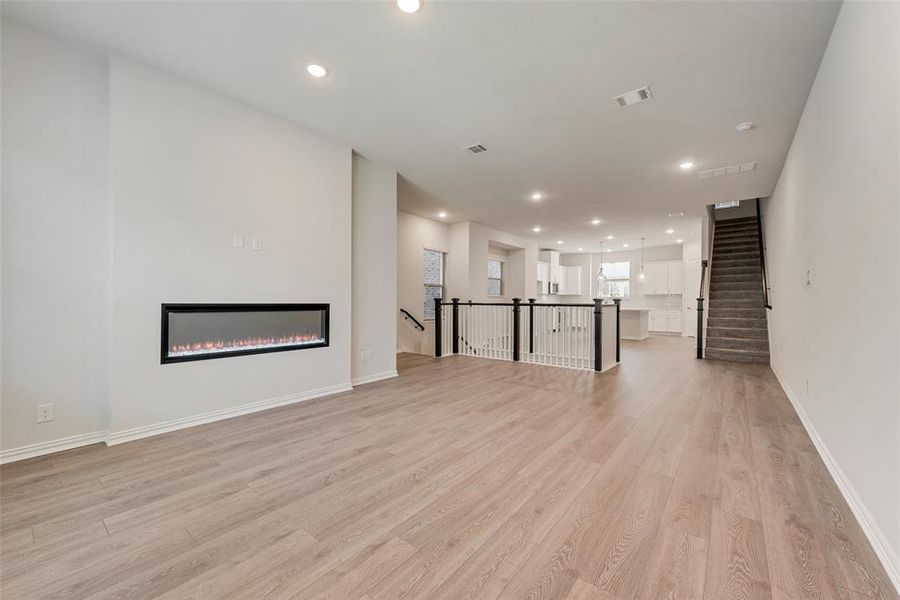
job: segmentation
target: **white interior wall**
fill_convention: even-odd
[[[395,322],[398,313],[397,306],[397,172],[354,153],[352,180],[353,223],[352,242],[352,315],[351,372],[353,384],[396,376],[397,329]]]
[[[459,297],[464,300],[471,300],[475,302],[487,302],[492,300],[487,297],[487,263],[492,242],[501,244],[507,248],[508,256],[515,258],[506,274],[506,299],[527,297],[526,291],[534,289],[537,273],[537,246],[535,242],[471,221],[468,225],[468,268],[469,280],[466,288],[468,293]]]
[[[97,440],[107,426],[108,349],[110,296],[109,198],[107,173],[108,75],[106,59],[4,20],[2,27],[2,341],[2,450],[76,437],[71,443]],[[37,404],[54,403],[55,420],[37,424]]]
[[[421,217],[399,210],[396,214],[397,228],[397,284],[396,288],[398,311],[396,311],[397,349],[403,351],[424,354],[432,354],[434,349],[434,321],[425,321],[424,306],[423,250],[430,249],[448,253],[448,262],[450,249],[450,228],[448,224]],[[407,309],[426,328],[424,332],[420,331],[409,321],[399,316],[399,308]]]
[[[896,232],[900,221],[900,68],[900,4],[849,2],[843,4],[774,195],[765,205],[765,233],[773,310],[769,312],[771,363],[821,453],[900,590],[900,370],[898,366],[898,341],[900,337],[900,242]],[[811,285],[806,285],[808,268],[811,272]],[[873,94],[861,94],[860,90],[878,90]]]

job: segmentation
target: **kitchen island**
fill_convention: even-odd
[[[621,339],[636,340],[643,340],[649,337],[649,308],[642,308],[620,307],[620,325],[621,331],[620,335]]]

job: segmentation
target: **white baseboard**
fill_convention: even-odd
[[[883,533],[869,513],[864,504],[855,492],[849,481],[817,432],[798,399],[774,365],[770,364],[772,370],[801,421],[806,431],[809,436],[841,493],[847,503],[898,593],[900,593],[900,560],[893,551]]]
[[[128,429],[120,431],[110,432],[106,443],[111,446],[148,437],[230,418],[303,401],[352,390],[352,386],[348,384],[339,384],[302,392],[246,404],[156,424]]]
[[[91,433],[72,436],[7,450],[0,451],[0,464],[5,464],[54,453],[88,445],[105,442],[108,436],[108,431],[103,430]]]
[[[138,427],[115,432],[101,431],[64,438],[8,450],[0,452],[0,464],[4,464],[102,442],[110,446],[187,428],[312,399],[352,390],[352,385],[344,383],[280,397],[250,403],[234,407],[182,418],[151,425]]]
[[[352,380],[352,385],[354,386],[362,385],[399,376],[397,370],[389,370],[366,376],[356,378]]]

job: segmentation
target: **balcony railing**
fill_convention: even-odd
[[[516,297],[511,303],[489,303],[461,302],[457,297],[448,302],[435,298],[435,322],[440,325],[435,328],[435,357],[456,354],[602,372],[619,363],[621,350],[619,338],[620,306],[618,300],[606,305],[599,298],[590,304],[560,304],[538,303],[532,298],[526,304]]]

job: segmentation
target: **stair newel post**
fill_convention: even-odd
[[[620,333],[620,326],[621,304],[621,298],[615,298],[614,302],[616,306],[616,362],[620,362],[620,342],[621,338]]]
[[[442,357],[442,298],[434,298],[434,314],[435,318],[434,322],[435,326],[434,336],[435,344],[435,357]]]
[[[452,354],[459,354],[459,298],[452,298]]]
[[[593,342],[594,346],[594,370],[599,373],[602,369],[602,299],[597,298],[593,299],[594,305]]]
[[[520,307],[521,299],[517,298],[513,298],[513,361],[520,361]]]
[[[697,297],[697,338],[696,336],[697,343],[696,358],[701,359],[703,358],[703,326],[704,304],[704,297]]]
[[[534,310],[535,298],[529,298],[529,325],[528,329],[529,339],[529,353],[532,354],[534,353]]]

